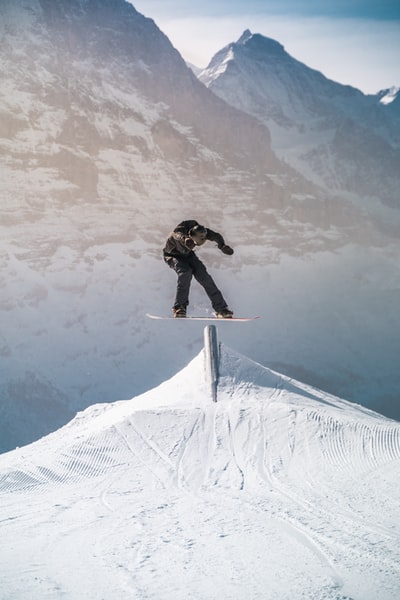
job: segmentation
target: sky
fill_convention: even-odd
[[[214,54],[223,47],[239,38],[246,28],[279,41],[290,55],[335,81],[356,87],[365,93],[374,93],[393,86],[400,86],[400,0],[204,0],[194,3],[184,0],[131,0],[134,7],[144,15],[153,19],[186,61],[202,68],[206,67]]]

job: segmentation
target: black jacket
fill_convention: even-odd
[[[186,245],[186,241],[190,239],[189,232],[192,228],[200,224],[194,220],[188,220],[180,223],[170,234],[166,242],[163,252],[164,258],[168,261],[170,257],[182,258],[190,256],[194,251]],[[219,250],[225,245],[222,235],[207,228],[206,229],[206,239],[217,243]]]

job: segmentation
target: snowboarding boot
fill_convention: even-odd
[[[177,306],[174,306],[173,309],[173,316],[176,318],[185,318],[186,316],[186,307],[181,305]]]
[[[216,318],[224,319],[233,317],[233,311],[232,311],[227,307],[225,307],[225,308],[215,313]]]

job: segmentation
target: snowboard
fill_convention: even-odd
[[[174,320],[183,321],[187,320],[206,321],[231,322],[243,322],[252,321],[260,318],[260,316],[248,317],[219,318],[214,316],[203,316],[205,317],[197,316],[176,317],[172,316],[161,316],[145,313],[148,318],[159,320]]]

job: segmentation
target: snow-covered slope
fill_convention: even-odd
[[[390,89],[381,90],[378,94],[379,102],[385,105],[391,105],[398,106],[399,102],[400,88],[393,85]]]
[[[324,393],[265,368],[222,346],[218,403],[211,402],[204,380],[204,360],[202,352],[171,380],[132,400],[90,407],[62,429],[36,443],[0,457],[0,515],[2,530],[0,585],[2,597],[17,600],[66,597],[70,600],[112,600],[116,598],[185,599],[340,600],[385,600],[398,597],[400,590],[400,497],[398,482],[400,463],[400,425],[363,408]]]
[[[400,120],[394,116],[393,104],[398,90],[394,88],[376,95],[367,96],[355,88],[342,85],[328,79],[321,73],[310,68],[291,57],[280,43],[247,30],[236,43],[231,43],[216,54],[208,66],[199,76],[200,80],[221,97],[236,107],[256,116],[271,129],[273,149],[290,164],[310,179],[332,191],[353,193],[361,197],[371,196],[393,207],[400,208],[400,178],[398,167],[400,160]]]

